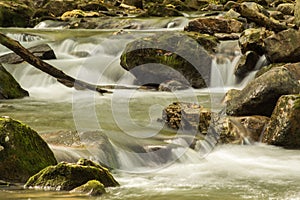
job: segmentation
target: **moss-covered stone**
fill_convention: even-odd
[[[56,160],[52,152],[44,140],[33,130],[27,126],[19,122],[7,117],[6,118],[0,117],[0,146],[2,147],[0,151],[0,175],[1,179],[14,182],[25,182],[28,178],[47,166],[51,165],[56,164]]]
[[[92,196],[99,196],[105,193],[106,193],[104,185],[100,182],[96,180],[93,180],[89,181],[85,184],[73,189],[73,190],[69,191],[72,193],[77,193],[86,194]]]
[[[138,39],[128,44],[121,56],[121,66],[135,75],[139,83],[143,85],[148,84],[159,84],[166,81],[172,80],[176,80],[184,84],[197,88],[202,88],[206,86],[210,78],[211,58],[204,49],[198,42],[182,33],[170,33],[156,34],[151,36]]]
[[[21,88],[21,87],[12,76],[8,73],[4,67],[0,64],[0,99],[7,99],[22,98],[28,96],[29,96],[28,92]]]
[[[26,182],[25,187],[36,187],[44,189],[61,190],[65,190],[69,191],[86,183],[91,180],[96,180],[102,183],[106,187],[112,187],[120,185],[113,177],[111,173],[105,168],[94,162],[85,159],[81,159],[76,163],[70,163],[62,162],[55,166],[50,166],[45,168],[33,176]]]

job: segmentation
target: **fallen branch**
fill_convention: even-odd
[[[66,86],[69,87],[73,87],[76,89],[87,89],[91,90],[96,91],[102,94],[105,93],[109,93],[109,91],[101,88],[101,86],[96,85],[92,84],[79,80],[76,79],[66,74],[62,71],[45,62],[39,58],[35,56],[18,42],[12,39],[1,33],[0,34],[0,43],[14,52],[27,62],[33,66],[55,78],[61,83]]]

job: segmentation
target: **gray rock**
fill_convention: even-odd
[[[247,54],[242,55],[240,59],[235,67],[234,73],[238,78],[243,79],[247,74],[255,69],[256,64],[258,61],[260,57],[256,53],[252,51],[249,51],[245,53]]]
[[[210,71],[212,59],[198,42],[185,34],[179,33],[171,33],[167,34],[158,34],[138,39],[128,44],[127,45],[121,56],[121,66],[132,73],[137,78],[138,84],[144,85],[155,84],[159,85],[160,83],[171,80],[175,80],[187,85],[197,88],[202,88],[207,86],[210,81]]]
[[[272,69],[250,82],[249,82],[247,86],[231,99],[232,100],[227,101],[226,112],[228,115],[241,116],[257,115],[270,116],[280,96],[288,94],[294,94],[300,92],[300,85],[298,81],[297,76],[287,68],[283,66],[284,67],[277,67]]]
[[[38,57],[43,60],[57,59],[54,52],[48,44],[40,44],[42,45],[38,45],[27,49],[35,56]],[[19,56],[14,53],[10,53],[2,56],[0,56],[0,63],[15,64],[17,64],[23,62],[24,60]]]
[[[300,94],[296,95],[285,95],[280,97],[272,114],[270,122],[268,124],[264,133],[263,142],[273,145],[280,146],[287,148],[296,149],[300,149],[300,122],[299,124],[300,118]]]
[[[4,67],[0,64],[0,99],[9,99],[22,98],[30,95],[29,94],[29,93],[21,87],[13,77],[13,76],[8,73]]]

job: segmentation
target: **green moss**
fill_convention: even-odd
[[[50,166],[42,170],[38,173],[30,178],[25,185],[25,187],[38,187],[56,190],[65,190],[69,191],[84,184],[90,180],[96,180],[102,183],[105,187],[109,187],[118,186],[119,184],[113,177],[111,173],[105,168],[96,163],[92,164],[90,162],[84,161],[84,163],[90,163],[87,165],[83,165],[79,164],[62,162],[55,166]]]
[[[43,168],[52,164],[56,164],[56,160],[53,153],[48,146],[36,132],[24,124],[21,123],[10,118],[0,118],[0,145],[4,147],[4,150],[0,151],[0,177],[5,180],[19,182],[24,182],[31,176],[36,173]]]

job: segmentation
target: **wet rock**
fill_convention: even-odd
[[[206,87],[206,83],[209,83],[210,75],[211,58],[198,42],[191,38],[181,33],[171,33],[167,34],[156,34],[151,36],[138,39],[128,44],[121,56],[121,66],[132,73],[137,78],[138,84],[144,85],[151,84],[159,84],[166,81],[173,80],[179,81],[185,85],[189,85],[196,88],[201,88]]]
[[[106,193],[104,185],[100,182],[96,180],[90,180],[85,184],[75,188],[69,192],[71,193],[75,193],[86,194],[92,196],[99,196],[105,193]]]
[[[262,134],[267,123],[269,122],[269,118],[264,116],[248,116],[236,117],[228,116],[224,116],[217,119],[218,120],[214,119],[211,126],[218,135],[218,143],[223,144],[250,144],[254,142],[259,142]]]
[[[57,164],[56,160],[52,152],[48,146],[38,134],[33,130],[27,126],[8,117],[0,117],[0,144],[2,147],[0,151],[0,175],[1,179],[8,181],[15,182],[25,182],[28,178],[47,166]]]
[[[143,9],[144,6],[142,5],[144,4],[143,1],[144,0],[123,0],[122,3],[123,4],[130,5],[131,6],[135,6],[137,8]]]
[[[276,9],[276,10],[281,12],[282,13],[286,15],[294,15],[295,5],[292,3],[285,3],[278,5]]]
[[[89,160],[84,159],[80,159],[77,163],[70,163],[62,162],[54,166],[49,166],[45,168],[33,176],[26,182],[25,187],[29,188],[33,187],[34,188],[38,188],[56,190],[65,190],[69,191],[86,183],[91,180],[96,180],[103,184],[106,187],[114,187],[120,184],[115,180],[110,172],[105,168],[96,163]]]
[[[29,93],[21,87],[13,77],[8,73],[4,67],[0,64],[0,99],[9,99],[22,98],[30,95],[29,94]]]
[[[199,132],[204,135],[208,133],[207,132],[210,122],[212,113],[208,110],[197,104],[193,103],[178,102],[174,102],[168,106],[164,109],[162,114],[162,118],[165,124],[169,127],[176,130],[180,129],[186,131],[194,131]]]
[[[13,2],[14,1],[1,1],[0,4],[0,27],[26,27],[30,25],[30,19],[33,14],[33,10],[28,6],[26,4]]]
[[[97,11],[95,12],[104,11],[108,11],[108,8],[102,3],[98,1],[99,2],[91,2],[79,4],[77,8],[84,11]]]
[[[269,17],[270,13],[266,10],[260,5],[253,2],[243,2],[245,3],[235,5],[234,8],[235,11],[241,14],[242,17],[244,17],[251,22],[255,22],[258,26],[265,27],[269,30],[274,30],[272,31],[278,32],[284,30],[288,28],[286,24],[280,22],[274,19]]]
[[[299,125],[300,117],[300,94],[296,95],[285,95],[280,97],[272,114],[270,122],[268,124],[264,133],[263,142],[273,145],[280,146],[287,148],[294,149],[300,149],[300,123]]]
[[[201,33],[211,34],[212,35],[215,33],[233,33],[231,32],[237,33],[242,32],[243,28],[243,23],[233,19],[228,19],[217,17],[208,17],[206,18],[199,18],[189,21],[188,25],[184,28],[184,30],[189,31],[193,31]]]
[[[42,44],[32,47],[28,48],[29,51],[34,54],[34,56],[38,57],[43,60],[57,59],[54,52],[48,44]],[[0,63],[15,64],[17,64],[23,62],[24,60],[19,56],[14,53],[10,53],[2,56],[0,56]]]
[[[185,4],[187,3],[180,0],[164,0],[163,3],[165,5],[169,5],[170,7],[170,5],[174,6],[175,9],[179,11],[192,11],[192,9],[188,6]]]
[[[248,85],[235,96],[231,100],[227,101],[226,112],[228,115],[241,116],[257,115],[270,116],[274,108],[279,97],[283,95],[299,93],[300,91],[300,84],[297,78],[293,73],[283,66],[283,67],[274,68],[259,77],[248,83]]]
[[[258,61],[260,57],[256,53],[252,51],[249,51],[245,53],[247,54],[242,55],[240,59],[235,67],[234,73],[235,75],[236,76],[241,79],[248,75],[247,74],[255,69],[256,64]]]
[[[194,10],[201,10],[203,8],[207,7],[209,3],[209,1],[207,0],[185,0],[185,4],[190,8]]]
[[[292,29],[288,29],[271,36],[265,39],[264,40],[265,50],[267,59],[272,63],[289,62],[299,62],[300,60],[300,32],[296,30]]]
[[[261,68],[255,75],[255,79],[256,78],[260,76],[273,68],[278,67],[280,67],[284,65],[284,63],[274,63],[270,64]]]
[[[274,34],[274,32],[267,30],[264,28],[251,28],[243,31],[238,41],[241,51],[244,55],[247,51],[253,51],[257,53],[259,55],[263,55],[265,52],[265,48],[264,39]]]
[[[278,11],[269,11],[270,13],[270,17],[271,17],[277,20],[284,20],[284,14],[282,12]]]
[[[64,13],[67,11],[73,10],[77,9],[77,5],[72,0],[70,1],[52,0],[53,1],[49,1],[41,8],[48,10],[49,14],[55,17],[59,17]]]
[[[182,90],[190,88],[186,85],[184,85],[180,82],[173,80],[170,81],[167,81],[160,84],[158,88],[158,91],[166,91],[170,92],[178,90]]]

